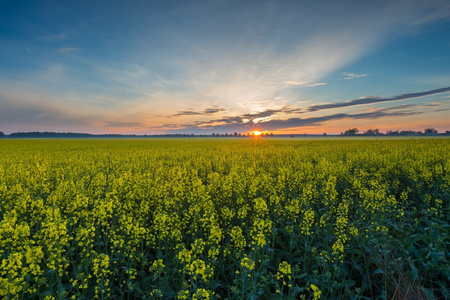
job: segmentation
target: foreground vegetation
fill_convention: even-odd
[[[0,296],[6,299],[83,299],[102,298],[255,299],[373,299],[422,299],[449,298],[450,266],[449,206],[450,196],[450,139],[305,141],[248,139],[244,140],[156,140],[0,140]]]

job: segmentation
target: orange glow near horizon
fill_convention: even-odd
[[[262,134],[263,132],[257,130],[253,130],[255,131],[252,131],[252,135],[257,136],[263,135]]]

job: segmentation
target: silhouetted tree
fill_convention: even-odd
[[[360,131],[357,128],[352,128],[354,129],[349,129],[345,131],[343,135],[348,135],[346,136],[355,135]]]
[[[323,134],[323,136],[326,136],[327,135],[325,131]]]
[[[368,135],[379,135],[381,134],[379,130],[377,129],[369,129],[363,134]]]
[[[450,131],[448,129],[445,133],[445,135],[450,135]]]
[[[275,135],[272,133],[270,133],[270,136],[273,137]]]
[[[433,128],[426,128],[424,132],[426,134],[435,134],[439,132]]]
[[[234,137],[236,137],[238,136],[237,132],[234,132],[233,136],[234,134]]]
[[[3,132],[0,132],[0,138],[3,138],[5,136]]]
[[[394,131],[392,130],[388,130],[387,133],[387,135],[398,135],[399,134],[399,130]]]

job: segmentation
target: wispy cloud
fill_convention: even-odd
[[[369,74],[359,74],[343,72],[342,74],[347,77],[344,78],[344,80],[349,80],[361,77],[365,77],[371,75]]]
[[[306,108],[306,111],[311,112],[327,109],[331,109],[338,108],[354,106],[359,105],[364,105],[378,103],[395,101],[404,100],[422,97],[449,92],[450,92],[450,87],[446,87],[444,88],[436,89],[428,91],[422,92],[403,94],[392,97],[383,98],[379,97],[366,97],[354,100],[344,102],[327,104],[310,106]]]
[[[287,81],[286,84],[293,85],[302,85],[300,86],[308,84],[308,82],[300,81]]]
[[[319,83],[312,83],[300,81],[287,81],[286,84],[292,85],[303,86],[310,87],[314,87],[328,84],[323,82]]]
[[[81,51],[84,49],[80,48],[69,47],[66,47],[62,48],[58,48],[57,51],[61,53],[65,53],[76,52]]]
[[[222,107],[215,107],[213,108],[209,108],[205,109],[202,111],[192,111],[194,110],[179,111],[175,114],[168,116],[169,117],[189,116],[194,115],[208,115],[215,114],[221,112],[227,111],[228,110]]]
[[[318,86],[327,85],[327,83],[322,82],[320,83],[313,83],[305,85],[308,87],[314,87]]]

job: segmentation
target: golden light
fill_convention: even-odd
[[[258,136],[262,135],[262,132],[257,130],[255,130],[251,133],[253,134],[251,135]]]

